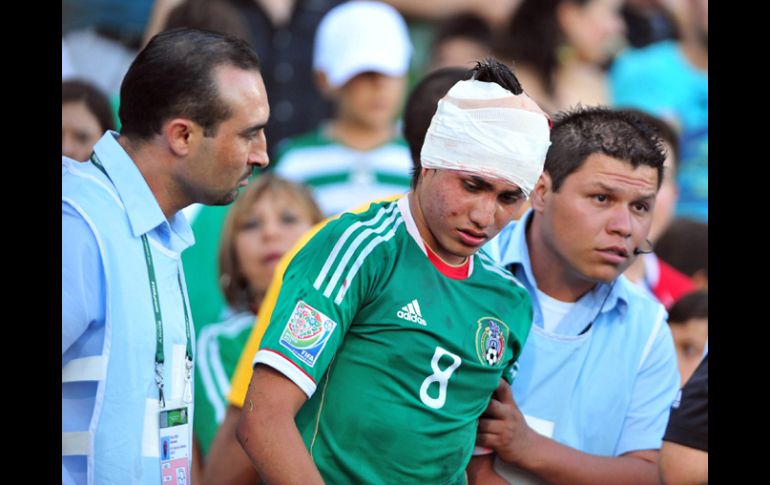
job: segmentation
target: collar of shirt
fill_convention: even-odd
[[[118,133],[113,131],[107,131],[93,148],[110,177],[117,192],[125,207],[133,235],[138,237],[154,231],[165,245],[175,252],[180,253],[186,248],[194,244],[194,238],[192,230],[184,215],[180,211],[167,220],[140,171],[124,149],[117,141]],[[172,233],[178,237],[171,237]]]
[[[491,253],[499,263],[514,274],[525,286],[532,297],[533,303],[533,319],[535,324],[543,328],[543,318],[542,313],[535,289],[537,285],[532,271],[526,236],[526,228],[534,212],[530,208],[519,221],[515,221],[506,226],[491,244]],[[614,285],[607,283],[599,283],[589,292],[578,300],[572,309],[555,329],[556,333],[564,335],[577,335],[591,322],[599,319],[599,314],[605,314],[614,310],[621,313],[625,312],[628,306],[628,283],[624,276],[620,276]]]

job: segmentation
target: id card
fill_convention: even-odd
[[[179,408],[160,411],[160,420],[159,424],[160,432],[160,453],[161,481],[162,485],[190,485],[190,453],[188,413],[188,407]]]

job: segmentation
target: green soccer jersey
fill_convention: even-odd
[[[415,483],[432,484],[465,483],[464,471],[473,451],[478,417],[484,411],[502,375],[511,380],[511,371],[531,327],[533,305],[525,289],[509,274],[481,252],[472,258],[469,278],[458,280],[444,276],[430,261],[411,215],[407,196],[398,201],[374,204],[361,214],[348,213],[329,223],[298,252],[286,270],[278,298],[255,361],[277,369],[300,387],[309,397],[295,419],[313,460],[327,483]]]

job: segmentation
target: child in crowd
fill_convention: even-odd
[[[279,147],[275,166],[276,174],[311,187],[324,215],[329,216],[378,198],[406,192],[409,186],[411,162],[408,147],[399,133],[395,120],[405,95],[406,79],[412,47],[404,20],[395,9],[383,3],[370,1],[356,1],[342,4],[330,10],[322,20],[316,32],[313,63],[318,86],[335,104],[335,117],[311,132],[289,140]]]
[[[708,336],[708,293],[703,290],[698,290],[684,296],[671,307],[668,320],[675,344],[682,386],[685,384],[703,358]]]

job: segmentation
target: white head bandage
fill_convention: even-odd
[[[524,93],[517,96],[495,83],[470,80],[457,82],[439,102],[436,113],[433,117],[421,151],[422,167],[469,171],[483,176],[495,178],[517,185],[528,197],[542,172],[547,150],[550,145],[548,120],[543,112],[535,112],[536,106]]]

